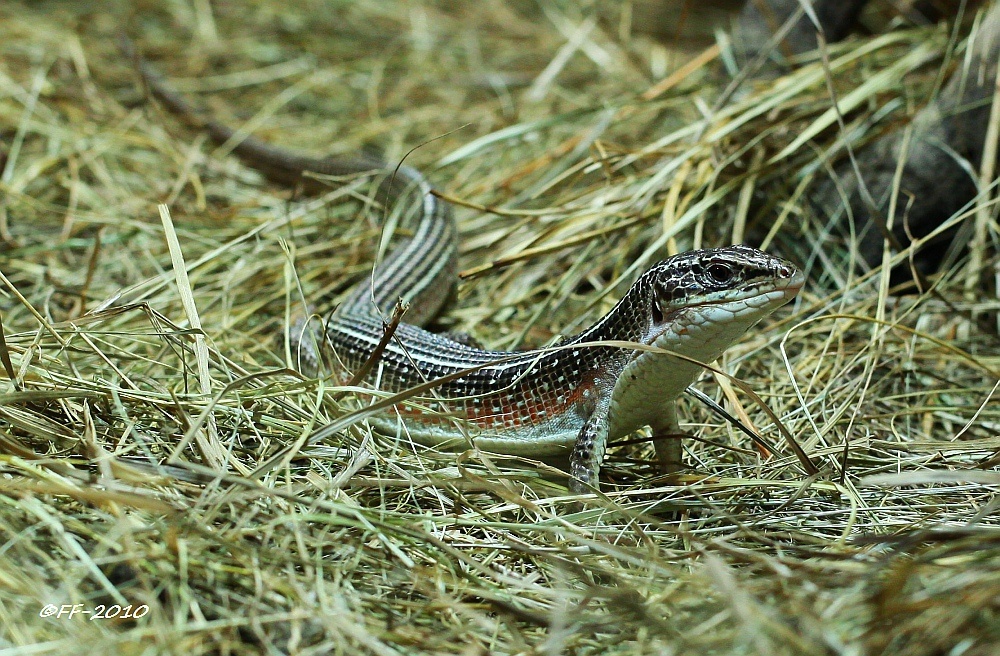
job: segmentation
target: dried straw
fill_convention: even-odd
[[[960,65],[966,41],[936,27],[901,29],[828,47],[829,67],[812,60],[773,82],[746,86],[725,105],[714,104],[724,84],[710,49],[695,64],[629,27],[629,2],[585,12],[573,2],[443,3],[362,0],[352,3],[271,3],[134,3],[130,28],[144,52],[190,97],[231,124],[273,142],[319,154],[377,144],[391,162],[423,143],[410,157],[459,208],[464,279],[441,328],[469,332],[490,347],[516,348],[577,330],[604,312],[644,266],[673,251],[755,237],[806,267],[810,283],[798,300],[731,350],[719,366],[751,386],[822,470],[806,476],[768,415],[736,386],[706,376],[698,385],[779,447],[764,459],[743,435],[689,400],[680,403],[690,472],[679,482],[654,477],[650,445],[641,439],[613,448],[604,471],[607,499],[575,511],[553,469],[518,457],[442,452],[373,433],[359,420],[317,446],[306,436],[370,402],[368,390],[342,390],[295,373],[286,340],[293,318],[314,298],[335,299],[369,270],[378,242],[378,209],[365,182],[337,183],[319,198],[293,198],[142,99],[128,63],[116,53],[113,36],[126,17],[65,4],[12,3],[0,10],[0,136],[7,161],[0,182],[2,360],[8,379],[0,404],[0,653],[89,653],[990,654],[1000,639],[998,340],[971,318],[997,315],[995,296],[965,296],[966,260],[959,260],[926,294],[893,297],[884,269],[856,275],[852,250],[807,206],[809,180],[829,165],[822,156],[844,137],[830,108],[828,74],[855,147],[902,126],[925,102],[944,66]],[[149,607],[139,620],[40,617],[46,604]],[[998,203],[985,199],[953,222],[977,215],[989,227],[972,260],[992,268]],[[274,468],[260,465],[293,444]]]

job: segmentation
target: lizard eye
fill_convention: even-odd
[[[716,263],[708,266],[705,270],[709,278],[714,282],[720,284],[725,284],[731,281],[733,277],[733,273],[730,267],[725,265]]]

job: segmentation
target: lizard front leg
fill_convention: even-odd
[[[682,447],[679,437],[682,433],[678,423],[675,405],[672,401],[650,425],[654,436],[654,448],[660,473],[665,474],[676,473],[682,469]]]
[[[586,493],[594,489],[599,489],[599,471],[606,451],[609,432],[609,410],[606,404],[599,404],[582,427],[576,439],[570,459],[570,470],[571,478],[569,484],[570,491],[577,494]]]

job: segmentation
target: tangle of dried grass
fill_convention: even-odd
[[[807,478],[785,451],[763,460],[739,433],[684,401],[681,417],[702,440],[685,442],[691,471],[678,486],[653,477],[649,445],[641,442],[613,449],[606,471],[609,502],[573,512],[562,480],[523,458],[437,452],[371,433],[361,422],[327,443],[295,451],[271,470],[256,471],[271,454],[366,401],[295,374],[282,335],[307,298],[335,297],[369,268],[378,233],[365,185],[336,185],[317,199],[293,199],[142,100],[111,38],[125,14],[86,14],[67,5],[14,3],[1,8],[0,125],[6,164],[0,186],[3,357],[8,376],[0,404],[0,653],[448,653],[989,654],[1000,640],[1000,547],[996,338],[972,319],[997,315],[996,298],[966,295],[962,259],[924,295],[893,297],[881,269],[863,277],[851,273],[852,251],[810,212],[803,195],[838,134],[819,61],[714,108],[720,86],[712,51],[671,79],[665,47],[630,32],[625,9],[583,11],[574,3],[305,2],[292,7],[261,1],[228,5],[133,3],[133,32],[146,52],[185,92],[232,124],[294,149],[348,151],[373,142],[393,161],[425,141],[411,157],[460,208],[465,280],[443,327],[470,332],[492,347],[514,348],[578,329],[604,311],[644,265],[671,251],[761,237],[766,247],[803,263],[811,281],[797,302],[731,350],[722,366],[753,386],[823,471]],[[902,123],[924,100],[943,61],[960,59],[965,40],[950,43],[946,30],[911,27],[829,48],[833,83],[850,94],[846,128],[860,143]],[[143,619],[106,621],[39,617],[45,604],[148,605]],[[768,416],[731,386],[705,378],[699,385],[780,444]],[[135,458],[165,463],[159,475],[135,465]]]

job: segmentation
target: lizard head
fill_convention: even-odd
[[[653,325],[668,321],[678,313],[699,308],[716,315],[719,322],[754,317],[753,323],[796,296],[804,282],[804,275],[790,262],[747,246],[731,246],[681,253],[658,263],[647,271],[653,292],[650,307]]]

